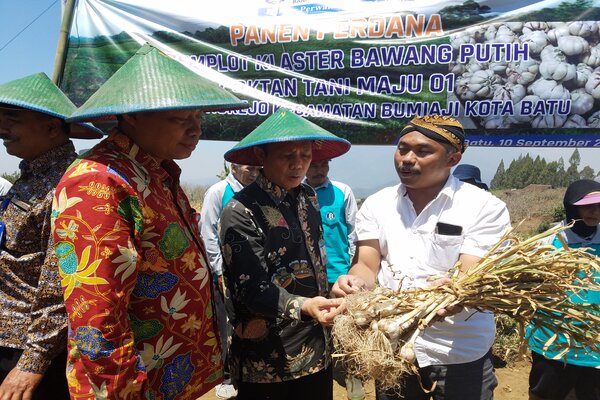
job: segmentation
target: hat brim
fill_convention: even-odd
[[[21,110],[25,110],[32,111],[48,115],[52,117],[60,119],[66,122],[70,127],[69,137],[80,139],[98,139],[103,137],[104,132],[89,123],[70,122],[66,120],[66,116],[57,113],[51,110],[28,103],[17,101],[11,101],[3,100],[0,104],[0,109]]]
[[[67,120],[69,122],[82,121],[105,122],[113,121],[117,120],[117,116],[121,115],[137,113],[170,111],[185,110],[199,110],[203,112],[212,112],[231,111],[250,107],[248,103],[242,104],[224,104],[190,105],[188,106],[179,104],[171,106],[167,106],[158,104],[151,104],[146,104],[134,105],[128,104],[118,105],[102,108],[97,108],[90,112],[85,111],[79,112],[79,110],[72,114]]]
[[[299,141],[304,141],[308,140],[313,142],[312,147],[312,161],[316,162],[333,159],[342,155],[349,151],[351,143],[341,138],[336,139],[332,138],[323,139],[323,137],[319,135],[314,137],[308,136],[300,138],[296,137],[292,138],[278,137],[280,138],[272,138],[261,141],[257,141],[247,146],[234,148],[226,152],[224,156],[225,160],[237,164],[255,166],[262,166],[254,151],[255,147],[273,143]]]
[[[581,199],[574,203],[572,204],[578,206],[594,204],[599,204],[600,202],[600,193],[596,192],[595,193],[591,193],[585,196]]]

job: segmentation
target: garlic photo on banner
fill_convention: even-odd
[[[540,21],[495,23],[464,30],[449,37],[455,56],[449,70],[455,77],[454,94],[463,106],[463,114],[458,118],[471,121],[475,128],[488,129],[508,129],[593,128],[599,125],[597,112],[600,108],[600,30],[598,21],[548,22]],[[513,107],[503,108],[510,111],[505,115],[479,115],[469,111],[480,108],[469,107],[474,102],[511,102]],[[502,45],[521,46],[524,56],[517,61],[508,54],[509,48]],[[474,51],[472,57],[464,57],[464,51],[469,45],[481,52]],[[481,47],[488,47],[487,52],[482,51]]]

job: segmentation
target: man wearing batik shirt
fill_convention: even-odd
[[[244,107],[245,103],[153,47],[146,44],[98,90],[70,119],[77,121],[118,116],[118,127],[68,170],[57,187],[53,210],[53,232],[62,280],[62,287],[69,317],[67,375],[72,399],[195,399],[222,381],[222,365],[211,294],[210,273],[198,227],[198,220],[179,184],[180,169],[173,160],[189,158],[201,135],[200,120],[203,109],[224,110]]]
[[[228,321],[223,297],[222,258],[218,231],[221,213],[224,207],[237,191],[255,181],[261,167],[242,165],[232,163],[230,172],[225,179],[220,181],[213,185],[206,191],[203,201],[200,222],[200,228],[214,281],[220,295],[215,297],[216,312],[223,355],[223,359],[226,360],[231,334],[231,325]],[[217,398],[226,400],[236,398],[237,392],[231,382],[227,368],[224,368],[224,382],[215,388]]]
[[[50,218],[54,188],[76,155],[73,144],[69,139],[70,128],[63,120],[76,108],[44,74],[36,74],[0,85],[0,136],[8,154],[21,158],[20,177],[2,199],[0,210],[0,399],[50,399],[63,400],[69,398],[64,372],[66,361],[66,330],[67,318],[63,303],[57,264],[52,248]],[[90,132],[90,136],[99,136],[98,132]]]
[[[226,206],[221,217],[221,241],[223,248],[224,274],[231,298],[235,315],[230,316],[234,329],[230,353],[232,378],[238,387],[238,400],[257,399],[297,399],[332,400],[332,380],[328,331],[323,327],[332,323],[341,303],[338,299],[327,299],[326,256],[318,204],[314,191],[302,182],[313,157],[318,160],[329,159],[345,153],[349,149],[350,143],[284,109],[280,109],[224,155],[226,160],[239,164],[263,166],[263,170],[254,183],[239,191]]]

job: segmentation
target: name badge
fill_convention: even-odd
[[[328,259],[326,249],[325,241],[322,239],[320,240],[319,241],[319,246],[321,258],[323,264],[325,267],[328,263]]]

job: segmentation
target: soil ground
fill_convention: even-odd
[[[528,377],[530,366],[529,361],[523,360],[508,366],[495,369],[499,383],[494,393],[494,400],[528,400]],[[334,400],[347,400],[345,388],[334,381]],[[365,387],[366,396],[365,400],[375,400],[375,394],[373,382],[366,382]],[[215,395],[213,390],[202,397],[198,400],[219,400]]]

